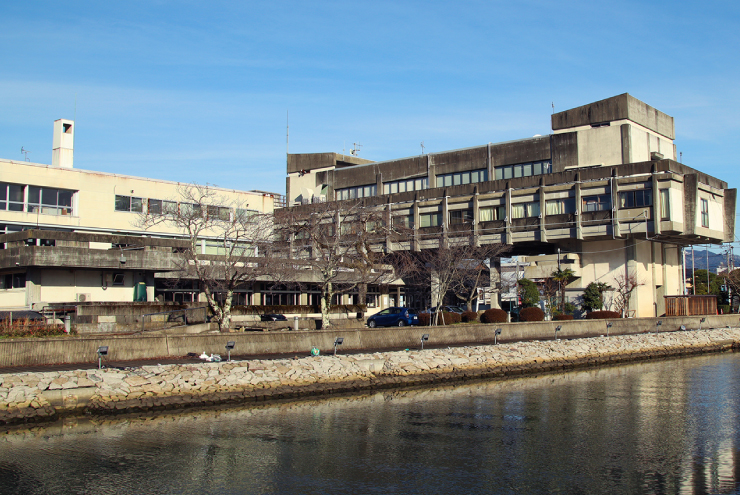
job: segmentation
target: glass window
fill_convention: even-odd
[[[387,183],[383,185],[383,193],[385,194],[389,194],[390,192],[390,184]]]
[[[117,195],[115,197],[115,211],[130,211],[130,197]]]
[[[450,175],[446,175],[444,178],[444,186],[447,187],[452,186],[452,176]]]
[[[162,201],[160,200],[153,199],[149,199],[148,206],[148,211],[149,213],[154,215],[158,215],[162,213]]]
[[[398,193],[398,183],[394,182],[390,184],[390,193],[393,194]]]
[[[8,184],[8,210],[15,211],[24,211],[24,186],[20,185]]]
[[[500,180],[503,179],[503,169],[501,168],[496,168],[495,171],[495,176],[496,180]]]
[[[431,214],[426,214],[420,215],[420,225],[423,229],[423,227],[438,227],[441,223],[441,213],[433,213]]]
[[[522,203],[518,204],[516,204],[512,205],[512,218],[516,219],[521,218],[525,218],[526,216],[526,212],[525,205]]]
[[[533,174],[533,164],[529,163],[523,165],[523,176],[532,176]]]
[[[144,202],[143,198],[139,198],[133,197],[131,199],[131,210],[129,211],[136,212],[143,212],[143,208]]]
[[[506,179],[510,179],[512,178],[513,168],[514,167],[508,166],[503,168],[503,178]]]
[[[527,217],[538,217],[540,214],[540,206],[539,202],[530,202],[532,203],[527,203],[525,204],[526,208],[526,213]]]
[[[709,221],[708,200],[706,199],[701,199],[701,223],[702,227],[704,227],[708,228],[709,226]]]
[[[514,174],[513,172],[514,178],[521,178],[522,176],[522,165],[516,165],[512,168],[514,169]]]
[[[494,220],[494,208],[490,207],[486,207],[488,208],[480,208],[479,211],[479,218],[480,222],[485,222]]]
[[[670,212],[669,193],[669,189],[659,189],[660,199],[660,204],[661,220],[670,220]]]

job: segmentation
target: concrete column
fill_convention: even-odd
[[[418,201],[418,196],[416,196],[413,203],[412,207],[413,223],[413,229],[412,250],[417,252],[420,251],[419,227],[420,223],[420,211]]]
[[[151,302],[155,300],[155,284],[154,273],[148,272],[145,275],[146,293],[147,301]]]
[[[661,223],[660,204],[660,199],[658,177],[655,169],[655,165],[653,165],[652,184],[652,200],[651,217],[653,224],[654,236],[658,236],[661,232],[660,221]]]
[[[576,239],[583,240],[582,211],[583,206],[582,203],[581,188],[580,177],[580,173],[576,173],[575,180],[575,210],[576,232]]]
[[[479,194],[478,187],[477,184],[474,188],[474,195],[472,200],[473,218],[473,235],[474,237],[473,242],[476,247],[480,247],[481,243],[480,241],[479,222]]]
[[[622,124],[620,127],[621,136],[622,156],[622,164],[632,163],[631,144],[631,124]]]
[[[620,225],[618,217],[618,201],[619,195],[618,184],[616,176],[616,171],[614,171],[610,180],[611,205],[611,209],[610,213],[612,218],[613,236],[616,238],[621,236],[621,232]]]
[[[501,309],[499,299],[501,275],[500,274],[500,258],[490,259],[490,286],[491,308],[496,309]]]
[[[540,238],[540,242],[547,243],[546,218],[546,211],[545,188],[545,181],[542,176],[540,179],[540,186],[538,190],[539,196],[540,209],[539,228]]]
[[[384,212],[383,213],[385,224],[390,227],[386,230],[385,243],[386,252],[390,253],[393,251],[391,238],[390,234],[390,230],[392,227],[392,220],[393,222],[391,204],[389,199]]]
[[[444,197],[442,203],[442,225],[443,227],[442,244],[440,247],[446,248],[450,245],[448,244],[449,222],[449,216],[448,201],[447,188],[444,192]]]
[[[383,186],[382,175],[383,174],[379,173],[376,176],[376,196],[379,196],[383,194]]]
[[[436,187],[436,170],[430,155],[426,155],[427,162],[428,176],[428,187],[431,189]]]
[[[26,283],[25,287],[26,291],[26,305],[28,308],[32,308],[34,304],[41,302],[41,271],[36,268],[29,268],[26,272]]]
[[[487,165],[488,180],[491,181],[495,179],[495,169],[492,157],[491,144],[490,142],[487,146],[487,161],[486,165]]]
[[[507,182],[506,189],[505,205],[506,213],[504,244],[511,245],[513,244],[511,229],[512,219],[512,203],[511,196],[512,196],[510,184],[511,183]]]
[[[696,232],[697,217],[698,197],[698,174],[685,174],[683,178],[684,180],[684,193],[683,197],[684,205],[684,235],[694,235]]]
[[[403,306],[402,302],[401,301],[401,286],[397,286],[396,289],[396,306]]]

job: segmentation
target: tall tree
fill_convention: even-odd
[[[569,268],[563,269],[559,268],[551,274],[551,279],[557,283],[558,285],[560,297],[560,304],[559,308],[561,312],[565,312],[565,288],[575,277],[574,271]]]
[[[187,247],[180,250],[175,260],[178,276],[182,279],[197,279],[208,304],[221,331],[229,331],[232,317],[231,311],[234,292],[272,271],[268,266],[270,260],[272,223],[269,216],[258,214],[247,205],[230,201],[208,185],[182,185],[178,190],[178,198],[152,204],[139,217],[139,224],[148,230],[162,224],[168,225],[181,232],[188,241]]]

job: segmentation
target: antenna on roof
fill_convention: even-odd
[[[29,150],[25,150],[23,146],[21,148],[21,153],[25,155],[25,161],[30,161],[27,156],[30,152]]]
[[[353,143],[353,147],[350,152],[352,156],[357,156],[359,152],[362,145],[358,143]]]
[[[425,147],[424,142],[423,140],[420,144],[422,151],[422,155],[424,155],[424,151]]]
[[[551,103],[552,108],[552,112],[554,115],[554,102]]]

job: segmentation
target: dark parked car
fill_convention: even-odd
[[[265,315],[261,315],[261,321],[287,321],[287,319],[284,315],[280,314],[263,314]]]
[[[418,316],[415,310],[402,307],[390,307],[379,312],[369,317],[366,324],[371,328],[378,326],[395,326],[418,325],[419,321]]]

